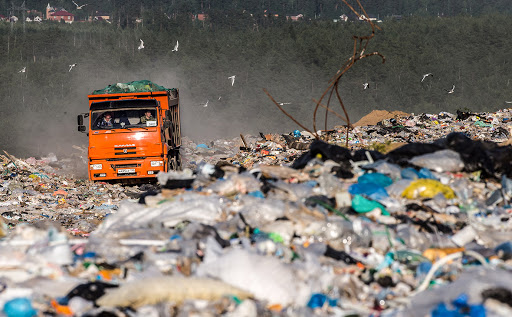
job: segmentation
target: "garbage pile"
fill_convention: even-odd
[[[110,187],[106,184],[89,184],[85,187],[103,186],[117,203],[87,235],[74,236],[55,220],[0,227],[0,306],[6,316],[303,316],[512,316],[512,171],[510,166],[512,146],[508,144],[508,109],[491,114],[447,113],[386,119],[373,126],[361,126],[347,136],[344,130],[323,132],[321,140],[301,130],[287,135],[262,134],[256,137],[246,136],[242,147],[235,140],[201,144],[184,142],[186,162],[184,170],[157,174],[160,188],[143,192],[135,198],[123,198],[122,187]],[[385,151],[370,145],[396,139],[407,144]],[[76,180],[68,190],[82,185]],[[51,199],[53,194],[47,192],[44,199]],[[91,197],[96,191],[88,188]]]
[[[24,160],[15,157],[6,152],[5,155],[0,155],[0,160],[3,164],[0,168],[1,177],[0,186],[0,219],[9,229],[24,223],[31,224],[45,220],[49,220],[62,226],[75,236],[86,236],[93,231],[106,215],[118,209],[118,205],[121,200],[140,195],[141,189],[105,183],[93,183],[83,179],[75,177],[77,171],[76,167],[77,161],[70,158],[59,158],[53,153],[38,159],[31,157]],[[78,173],[85,174],[80,169]]]

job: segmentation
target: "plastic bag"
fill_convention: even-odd
[[[464,168],[464,163],[461,158],[459,153],[448,149],[435,152],[414,157],[408,161],[410,163],[417,166],[424,167],[429,169],[440,173],[445,172],[461,172]]]
[[[363,184],[370,183],[376,184],[382,187],[386,187],[392,184],[393,180],[388,176],[381,173],[365,173],[358,178],[358,183],[359,183]]]
[[[419,179],[411,182],[411,184],[406,188],[402,194],[402,196],[411,199],[416,199],[420,197],[427,198],[432,198],[438,194],[438,193],[442,193],[447,199],[455,198],[455,194],[453,190],[448,186],[442,184],[438,181],[430,179]]]
[[[389,213],[384,206],[376,201],[370,200],[367,199],[360,195],[355,195],[353,199],[352,200],[352,207],[356,212],[361,213],[366,213],[371,211],[377,208],[379,208],[384,215],[389,215]]]
[[[353,195],[363,195],[368,197],[374,200],[380,200],[384,198],[389,196],[385,188],[375,183],[355,183],[348,188],[348,192]]]

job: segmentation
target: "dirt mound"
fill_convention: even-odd
[[[373,110],[372,112],[363,117],[357,122],[352,125],[357,126],[362,126],[375,125],[379,122],[383,120],[388,119],[399,117],[410,116],[410,114],[400,111],[392,111],[392,112],[384,110]]]

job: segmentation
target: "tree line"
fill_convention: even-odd
[[[158,0],[106,0],[91,0],[79,2],[75,1],[80,5],[88,4],[78,10],[71,0],[55,0],[50,2],[41,0],[0,0],[0,14],[7,16],[11,13],[20,14],[19,8],[24,3],[27,9],[44,12],[48,4],[57,8],[64,8],[82,18],[99,11],[110,14],[119,25],[123,27],[133,26],[136,18],[144,17],[149,18],[159,15],[173,17],[184,14],[192,15],[200,13],[206,13],[210,15],[219,15],[230,19],[235,16],[246,12],[260,18],[264,13],[281,16],[303,14],[306,20],[312,19],[329,20],[338,18],[343,14],[352,15],[351,10],[339,0],[317,0],[313,1],[301,0],[240,0],[224,1],[202,0],[174,0],[170,1]],[[478,16],[493,13],[511,13],[512,9],[508,0],[396,0],[389,1],[374,0],[361,1],[369,15],[382,19],[396,15],[405,16],[438,16],[451,17],[459,15]],[[357,8],[357,1],[349,0],[350,4]]]
[[[87,142],[83,135],[76,132],[76,114],[87,111],[87,94],[113,83],[147,79],[170,88],[180,88],[182,111],[182,126],[184,135],[199,139],[235,137],[240,133],[279,132],[291,131],[298,127],[281,113],[263,92],[264,87],[279,102],[286,103],[286,111],[306,126],[311,127],[314,102],[327,87],[329,80],[353,53],[352,36],[370,34],[369,25],[363,22],[337,23],[315,20],[298,23],[275,18],[226,20],[212,14],[210,23],[191,21],[187,15],[180,14],[171,19],[161,14],[136,27],[120,28],[112,23],[76,23],[71,25],[56,23],[30,24],[0,24],[0,64],[4,66],[0,74],[0,125],[1,133],[0,148],[10,148],[19,154],[63,151],[73,143]],[[508,14],[485,14],[477,17],[463,15],[449,18],[427,17],[406,17],[400,20],[388,20],[378,24],[383,29],[377,31],[367,50],[377,51],[386,57],[384,65],[379,58],[369,58],[357,64],[344,75],[341,81],[340,92],[352,122],[374,109],[399,110],[418,113],[454,112],[458,109],[469,109],[473,111],[492,111],[506,107],[512,97],[509,93],[511,68],[508,53],[512,48],[512,40],[508,35],[512,22]],[[329,125],[340,124],[333,115]],[[144,42],[144,49],[138,49],[141,38]],[[236,75],[234,84],[227,78]],[[178,52],[172,51],[179,40]],[[433,73],[421,82],[425,73]],[[70,65],[75,63],[76,67],[69,71]],[[454,86],[454,93],[447,93]]]

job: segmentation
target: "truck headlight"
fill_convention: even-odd
[[[102,164],[91,164],[90,167],[91,170],[101,170],[102,168]]]
[[[152,161],[150,162],[151,166],[152,167],[163,166],[163,161]]]

